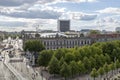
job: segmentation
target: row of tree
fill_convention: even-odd
[[[92,78],[93,77],[97,77],[94,75],[94,71],[95,73],[99,72],[99,75],[102,75],[101,68],[105,70],[104,72],[102,73],[106,73],[106,70],[107,68],[109,72],[110,71],[114,69],[112,69],[107,67],[106,69],[105,68],[106,65],[113,66],[113,61],[114,63],[116,58],[119,64],[120,56],[120,41],[109,41],[111,42],[106,42],[96,43],[92,45],[88,46],[78,47],[67,49],[66,48],[55,50],[56,51],[50,50],[44,50],[41,52],[40,52],[38,60],[39,66],[45,67],[51,74],[57,74],[62,76],[66,78],[66,77],[78,75],[83,74],[87,74],[91,73]]]
[[[112,65],[116,65],[116,67],[117,68],[119,68],[119,66],[117,66],[119,64],[120,58],[120,41],[116,41],[104,42],[96,43],[92,45],[89,45],[81,47],[69,48],[71,49],[64,48],[56,50],[43,50],[45,49],[41,42],[36,40],[34,41],[29,41],[27,42],[25,47],[23,48],[26,50],[28,50],[32,52],[39,52],[38,62],[39,66],[43,67],[47,70],[52,74],[57,74],[62,76],[66,78],[72,76],[70,77],[74,77],[76,75],[87,74],[91,73],[91,76],[95,78],[96,77],[99,75],[101,75],[105,74],[109,71],[110,71],[114,69],[113,67],[115,66]],[[117,64],[113,63],[116,62]],[[107,64],[107,68],[106,66]]]
[[[107,75],[110,75],[113,76],[114,75],[114,70],[117,70],[118,73],[118,68],[120,68],[120,62],[118,60],[116,62],[111,62],[111,64],[108,64],[106,63],[101,67],[98,70],[96,68],[93,68],[90,74],[92,78],[93,76],[94,80],[95,80],[96,77],[100,76],[100,80],[101,80],[101,78],[104,74],[107,79]],[[110,72],[110,73],[109,72]],[[108,73],[109,73],[109,74]]]

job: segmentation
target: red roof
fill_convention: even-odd
[[[93,35],[89,35],[89,37],[94,38],[116,38],[120,37],[120,34],[91,34]]]

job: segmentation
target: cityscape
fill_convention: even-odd
[[[0,0],[0,80],[120,80],[120,9],[119,0],[113,1],[115,0],[56,0]]]

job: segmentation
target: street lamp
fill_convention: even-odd
[[[115,65],[114,64],[115,69],[114,73],[116,74],[115,70],[116,72],[116,57],[114,57],[114,61]]]

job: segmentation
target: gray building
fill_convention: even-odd
[[[70,20],[58,20],[57,24],[58,26],[58,30],[59,32],[63,32],[70,31]]]
[[[32,40],[36,39],[41,41],[44,45],[47,51],[48,50],[50,49],[55,50],[61,48],[74,48],[76,46],[81,46],[88,45],[92,44],[96,42],[103,42],[115,40],[120,40],[120,34],[96,34],[88,36],[83,37],[78,35],[79,36],[75,35],[67,35],[63,33],[41,33],[29,32],[25,32],[22,34],[23,42],[24,42],[28,40]],[[40,36],[37,36],[38,35]]]
[[[120,32],[120,27],[116,27],[115,31],[118,32]]]
[[[47,51],[48,50],[50,49],[55,50],[61,48],[74,48],[76,46],[90,45],[91,43],[91,38],[87,37],[82,37],[74,35],[70,36],[71,35],[66,35],[62,33],[47,33],[49,34],[43,33],[45,34],[41,33],[39,35],[41,36],[39,37],[34,36],[37,34],[35,33],[25,33],[22,35],[23,37],[24,42],[28,40],[32,40],[36,39],[41,41],[44,45]]]

